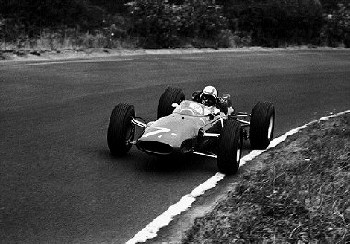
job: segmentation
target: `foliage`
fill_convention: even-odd
[[[348,0],[211,0],[135,0],[131,2],[127,0],[1,0],[0,5],[0,35],[2,46],[8,42],[20,49],[26,41],[34,43],[48,33],[58,37],[77,40],[84,36],[91,39],[91,35],[97,35],[94,39],[105,40],[96,42],[105,47],[112,47],[116,43],[124,42],[135,43],[140,47],[149,48],[169,48],[189,46],[200,47],[238,47],[254,45],[272,47],[307,44],[350,47],[349,20],[349,4]],[[92,43],[87,40],[81,43]],[[72,36],[66,35],[73,32]]]
[[[136,34],[144,44],[143,46],[152,48],[155,47],[175,47],[181,45],[181,39],[191,38],[192,39],[215,39],[222,30],[226,29],[226,19],[220,10],[207,2],[200,2],[195,0],[187,1],[180,5],[173,5],[165,1],[147,0],[137,0],[130,4],[130,13],[134,22],[133,29],[133,34]]]
[[[329,13],[324,15],[325,24],[322,31],[322,36],[326,45],[328,46],[335,47],[344,42],[344,47],[350,48],[350,3],[345,4],[338,4],[336,8]]]
[[[106,10],[109,14],[113,15],[116,13],[122,14],[126,14],[127,12],[127,3],[131,1],[129,0],[90,0],[90,3],[93,5],[98,6]]]
[[[242,172],[232,190],[225,199],[218,203],[213,211],[201,218],[196,219],[193,227],[188,232],[182,243],[350,243],[350,237],[350,167],[349,163],[350,157],[350,115],[349,114],[321,123],[317,123],[289,139],[275,150],[269,151],[257,161],[258,169],[251,168],[246,172]]]
[[[14,30],[21,32],[30,37],[35,37],[40,35],[40,31],[46,28],[50,28],[54,29],[61,28],[68,28],[77,27],[83,30],[86,30],[99,27],[102,21],[104,11],[100,7],[91,5],[85,0],[8,0],[6,1],[1,1],[0,13],[6,20],[8,30],[5,34],[10,40],[14,40],[19,34],[17,32],[15,37],[11,36],[10,32]]]
[[[298,45],[317,42],[322,23],[322,11],[321,6],[318,1],[308,0],[303,0],[299,1],[291,0],[282,1],[278,0],[272,0],[268,1],[260,0],[251,0],[247,1],[241,0],[231,0],[229,1],[223,1],[225,14],[230,20],[230,28],[236,32],[243,33],[251,36],[253,45],[259,45],[273,47],[284,46],[294,44]]]

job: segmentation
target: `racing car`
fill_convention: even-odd
[[[269,102],[258,102],[253,108],[251,113],[232,111],[234,112],[221,111],[216,109],[211,110],[201,103],[191,100],[186,100],[183,92],[180,88],[168,87],[160,97],[157,112],[157,119],[147,123],[144,119],[135,116],[135,110],[133,105],[121,103],[115,106],[111,114],[107,134],[107,143],[112,155],[119,156],[125,155],[131,148],[133,144],[140,150],[146,153],[156,155],[169,155],[177,153],[185,154],[190,153],[216,158],[218,170],[226,175],[235,174],[238,170],[241,157],[244,140],[249,140],[252,149],[266,149],[273,137],[275,118],[275,109],[273,104]],[[224,104],[231,104],[230,94],[223,95]],[[142,128],[142,133],[135,139],[135,126]]]

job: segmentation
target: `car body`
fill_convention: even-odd
[[[199,103],[188,100],[184,100],[178,105],[170,115],[162,117],[155,121],[148,123],[143,134],[137,139],[136,146],[141,150],[148,153],[163,155],[170,154],[174,152],[183,152],[181,153],[193,152],[199,148],[199,140],[197,140],[201,135],[200,131],[206,131],[210,128],[213,128],[216,123],[220,123],[228,118],[226,117],[228,116],[215,109],[211,109]]]
[[[127,153],[130,149],[132,145],[136,145],[138,149],[149,154],[162,155],[170,155],[174,153],[192,153],[216,158],[219,171],[228,174],[233,174],[238,170],[242,149],[243,139],[249,139],[254,149],[263,149],[267,147],[273,136],[275,113],[274,105],[268,102],[258,102],[253,109],[251,114],[229,110],[226,105],[231,104],[230,97],[226,95],[222,101],[225,108],[208,107],[196,101],[186,99],[181,89],[168,87],[160,98],[158,108],[157,119],[147,123],[141,118],[135,116],[134,106],[123,103],[117,105],[112,112],[107,134],[107,141],[112,155],[121,156]],[[135,126],[141,127],[143,131],[139,137],[135,139]]]

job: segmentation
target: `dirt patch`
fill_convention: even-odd
[[[214,52],[253,52],[262,51],[266,52],[281,51],[310,50],[318,49],[319,50],[346,50],[343,48],[330,48],[326,47],[310,48],[307,46],[297,46],[299,47],[277,48],[247,47],[245,48],[227,48],[217,49],[207,48],[199,49],[195,48],[163,49],[115,49],[101,48],[79,49],[46,50],[0,50],[0,61],[6,62],[7,61],[37,61],[60,60],[78,59],[101,58],[117,56],[148,55],[175,54],[209,53]]]
[[[91,49],[76,49],[54,50],[14,50],[0,51],[0,60],[7,61],[28,61],[57,60],[80,59],[86,59],[99,57],[118,56],[124,56],[136,54],[140,54],[142,50],[122,50],[114,49],[96,48]]]
[[[182,243],[350,243],[350,113],[341,116],[313,124],[294,135],[288,137],[286,141],[271,149],[254,159],[251,163],[257,166],[250,170],[241,174],[224,199],[217,203],[211,212],[202,217],[196,219],[191,229],[187,231]]]

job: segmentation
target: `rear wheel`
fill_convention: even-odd
[[[110,117],[110,121],[107,134],[107,141],[110,151],[113,155],[120,156],[125,155],[130,149],[132,145],[130,142],[134,138],[135,126],[131,122],[132,118],[136,116],[135,115],[134,107],[131,105],[121,103],[114,107]]]
[[[218,144],[217,161],[217,165],[220,172],[224,173],[229,175],[234,174],[238,171],[242,150],[242,136],[240,123],[235,120],[227,120],[225,124],[219,137]]]
[[[165,91],[161,96],[159,100],[158,108],[157,113],[157,117],[158,119],[165,116],[169,115],[173,112],[174,108],[172,105],[174,103],[178,103],[178,105],[181,101],[185,100],[185,96],[182,90],[178,88],[176,88],[168,87]]]
[[[251,117],[250,128],[250,134],[249,136],[252,149],[258,149],[262,150],[267,148],[271,141],[273,137],[274,128],[275,120],[275,109],[272,103],[268,102],[258,102],[254,107],[252,111]]]

